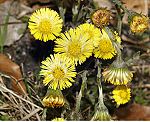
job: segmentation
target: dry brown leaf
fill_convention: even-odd
[[[11,61],[8,57],[3,54],[0,54],[0,72],[11,77],[12,79],[10,83],[9,81],[9,85],[11,89],[21,95],[25,94],[26,93],[27,93],[25,85],[23,81],[22,80],[22,75],[20,69],[20,67],[15,63]]]
[[[149,106],[145,106],[138,104],[134,103],[127,106],[123,107],[120,108],[115,111],[115,115],[116,115],[118,120],[150,120],[150,108]]]

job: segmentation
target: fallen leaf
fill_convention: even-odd
[[[27,93],[25,85],[22,79],[22,75],[20,69],[20,67],[15,63],[11,61],[8,57],[3,54],[0,54],[0,72],[11,77],[12,78],[8,85],[9,85],[11,89],[21,95],[25,94]]]
[[[115,116],[116,115],[118,120],[150,120],[150,108],[149,106],[139,105],[141,104],[132,103],[134,104],[130,104],[130,105],[118,108],[115,112]]]

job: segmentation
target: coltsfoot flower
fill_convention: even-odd
[[[55,36],[59,36],[62,29],[62,25],[63,21],[60,17],[57,12],[48,8],[42,8],[38,10],[37,10],[31,15],[28,23],[29,23],[28,27],[29,27],[31,33],[35,38],[36,39],[43,40],[45,42],[49,40],[53,40],[57,37]]]
[[[66,57],[69,57],[75,64],[76,65],[77,65],[79,61],[79,64],[83,63],[86,59],[87,58],[89,58],[92,54],[93,50],[94,46],[93,48],[93,43],[90,41],[88,36],[77,29],[71,29],[67,32],[64,33],[66,34],[62,34],[61,33],[60,38],[56,39],[56,48],[55,46],[54,50],[56,53],[60,53],[62,55]]]
[[[102,74],[103,74],[104,80],[109,82],[115,85],[125,85],[132,80],[133,74],[131,71],[126,68],[122,67],[119,68],[115,67],[111,67],[109,68],[104,70]]]
[[[46,107],[61,107],[65,104],[65,100],[61,91],[59,90],[57,90],[49,89],[48,93],[44,98],[42,101],[43,106]]]
[[[130,96],[131,90],[131,89],[125,86],[121,85],[122,86],[118,86],[113,90],[112,94],[113,92],[113,97],[115,101],[117,104],[118,105],[127,103],[130,99],[131,95]]]
[[[137,15],[133,16],[133,17],[130,23],[130,28],[133,33],[140,33],[141,31],[141,33],[145,31],[147,28],[148,30],[149,24],[149,18],[143,15]]]
[[[65,121],[65,119],[63,118],[56,118],[52,120],[50,121]]]
[[[54,56],[52,55],[49,56],[51,57],[47,57],[46,60],[42,61],[41,69],[40,74],[41,75],[44,77],[43,83],[45,84],[43,85],[50,85],[48,86],[55,90],[58,89],[60,89],[61,90],[69,87],[73,84],[70,82],[74,82],[73,78],[76,76],[75,66],[71,59],[70,58],[63,56],[60,54],[54,54]]]
[[[93,23],[94,23],[94,25],[101,28],[109,24],[111,15],[110,11],[105,8],[100,8],[100,9],[94,12],[91,18]]]
[[[114,57],[114,54],[115,56],[117,52],[113,45],[111,40],[110,39],[108,35],[105,31],[105,30],[102,29],[102,33],[101,37],[99,41],[98,48],[97,46],[94,50],[94,56],[97,58],[108,59],[112,59],[110,58]]]
[[[90,40],[92,41],[94,46],[97,47],[98,45],[98,41],[99,43],[101,33],[99,29],[94,26],[93,24],[85,23],[83,24],[82,24],[77,27],[78,31],[79,31],[83,34],[87,34],[86,35],[89,39]]]

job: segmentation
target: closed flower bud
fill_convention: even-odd
[[[61,91],[60,90],[56,90],[50,89],[49,88],[48,95],[45,96],[42,102],[43,106],[46,107],[62,107],[64,105],[65,101],[65,100]]]
[[[102,74],[103,74],[104,80],[111,83],[111,84],[118,85],[125,85],[129,82],[132,81],[133,73],[127,68],[126,63],[122,60],[117,60],[120,58],[117,58],[112,64],[109,68],[105,69]]]
[[[91,21],[95,24],[94,25],[101,28],[109,24],[111,15],[109,10],[108,10],[105,8],[100,8],[100,9],[94,12],[91,19],[93,20]]]
[[[111,116],[109,114],[107,108],[106,110],[102,109],[103,110],[97,110],[92,119],[92,121],[110,121],[111,120]]]

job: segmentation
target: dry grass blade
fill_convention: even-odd
[[[27,115],[23,118],[22,119],[23,122],[25,120],[28,119],[42,109],[37,108],[39,109],[36,109],[29,114]]]
[[[0,86],[0,90],[2,90],[6,91],[10,93],[16,97],[20,99],[25,102],[29,103],[31,105],[40,109],[40,110],[44,110],[42,108],[27,100],[14,93],[14,92],[6,88],[5,86],[1,85]]]
[[[20,120],[39,120],[40,122],[40,117],[38,113],[36,113],[40,111],[43,110],[40,106],[37,106],[37,105],[33,103],[32,99],[27,96],[26,95],[24,99],[23,96],[21,96],[17,94],[11,90],[6,87],[2,80],[3,80],[0,76],[0,90],[5,99],[7,99],[8,104],[5,104],[5,107],[4,104],[0,108],[0,110],[7,110],[8,115],[10,115],[10,116],[15,118],[13,119]]]

